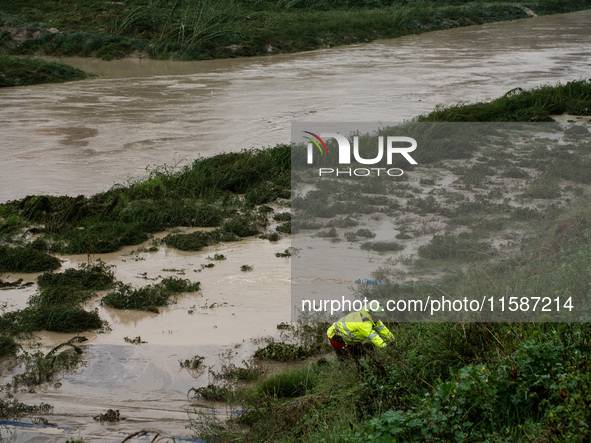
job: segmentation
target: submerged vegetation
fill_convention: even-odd
[[[122,285],[116,290],[108,294],[101,299],[101,304],[119,309],[127,309],[148,311],[158,313],[158,307],[167,306],[170,302],[170,298],[175,295],[186,292],[195,292],[199,290],[200,282],[193,283],[188,280],[175,277],[168,277],[156,284],[147,286],[140,288],[134,288],[130,285]]]
[[[451,106],[438,109],[425,116],[420,117],[418,121],[445,122],[505,122],[520,121],[545,122],[552,121],[551,115],[565,114],[580,115],[589,115],[591,107],[591,88],[587,80],[569,82],[564,85],[560,84],[555,86],[547,85],[529,90],[518,88],[509,91],[505,95],[490,102]]]
[[[62,273],[55,274],[47,272],[37,277],[39,291],[29,298],[28,307],[22,310],[3,313],[0,317],[0,330],[9,337],[26,338],[34,331],[45,330],[56,332],[78,332],[100,328],[103,324],[96,310],[88,311],[83,308],[84,303],[95,295],[94,291],[107,289],[113,286],[115,281],[113,271],[101,261],[96,264],[82,264],[79,269],[69,269]],[[8,342],[3,348],[11,349]]]

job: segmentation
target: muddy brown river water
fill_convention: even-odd
[[[260,58],[195,62],[168,62],[145,60],[102,61],[82,59],[63,60],[99,76],[82,82],[0,90],[0,202],[35,194],[91,194],[142,175],[149,166],[184,164],[199,156],[289,142],[291,121],[401,121],[432,110],[437,105],[493,99],[516,87],[529,88],[542,84],[588,78],[591,71],[591,11],[464,28],[322,51]],[[249,357],[257,345],[253,338],[277,335],[276,324],[290,320],[290,260],[273,255],[290,246],[289,238],[273,243],[255,238],[189,254],[161,247],[157,252],[137,252],[137,247],[97,257],[115,266],[117,279],[138,286],[151,283],[145,279],[177,275],[202,283],[202,292],[183,296],[159,314],[118,311],[98,306],[98,299],[87,303],[87,308],[99,307],[100,316],[110,322],[113,331],[105,334],[87,334],[83,363],[74,373],[64,376],[60,383],[17,395],[21,401],[51,403],[55,409],[47,418],[65,429],[11,430],[0,435],[18,442],[33,441],[59,442],[81,435],[85,441],[121,441],[123,433],[148,428],[188,438],[187,412],[193,409],[186,395],[189,388],[207,385],[208,373],[192,374],[179,368],[179,361],[198,354],[206,357],[205,365],[220,364],[220,355],[226,353],[237,363]],[[11,310],[24,306],[36,287],[0,291],[0,301],[7,301]],[[92,421],[92,417],[109,409],[119,409],[126,421],[108,425]],[[47,349],[69,339],[71,335],[40,333],[39,337]],[[228,257],[211,269],[200,269],[216,251]],[[87,260],[86,256],[62,257],[66,268]],[[133,346],[123,340],[139,336],[148,343]],[[253,265],[253,272],[240,272],[240,265]],[[345,278],[337,283],[345,288],[353,282]],[[212,412],[213,405],[200,405],[201,410]],[[4,274],[3,279],[13,280],[21,276]],[[4,371],[1,382],[5,383],[10,375]],[[219,404],[221,415],[229,413]]]
[[[257,58],[195,62],[168,62],[144,60],[101,61],[82,59],[65,59],[68,63],[98,74],[99,78],[75,83],[3,89],[0,93],[0,166],[0,201],[24,197],[29,194],[91,194],[145,174],[145,167],[190,161],[199,155],[206,156],[221,152],[289,142],[290,122],[295,121],[401,121],[432,110],[437,105],[493,99],[516,87],[529,88],[542,84],[588,78],[591,70],[591,11],[573,13],[435,32],[393,40],[313,52]]]

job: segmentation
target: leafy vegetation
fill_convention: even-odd
[[[167,306],[170,302],[170,297],[185,292],[195,292],[199,290],[200,286],[199,282],[193,283],[186,279],[181,279],[177,277],[168,277],[156,284],[134,289],[131,285],[122,285],[116,290],[109,293],[101,299],[101,304],[118,309],[127,309],[148,311],[158,313],[158,307]]]
[[[429,0],[414,2],[403,0],[353,0],[338,2],[323,0],[264,0],[260,1],[230,0],[219,2],[208,0],[133,0],[111,3],[89,0],[72,8],[70,4],[41,0],[32,4],[24,0],[14,1],[3,0],[0,4],[0,23],[5,31],[0,36],[0,46],[13,54],[32,54],[97,56],[108,60],[122,57],[133,52],[140,52],[155,58],[166,58],[173,56],[184,59],[197,59],[261,55],[308,50],[369,41],[462,26],[529,17],[527,10],[518,2],[448,0],[444,2]],[[586,9],[590,6],[588,0],[573,0],[565,1],[542,0],[527,4],[538,15]],[[265,188],[259,188],[264,196]]]
[[[216,438],[241,441],[363,441],[584,441],[589,437],[591,370],[589,365],[591,332],[588,313],[590,291],[591,223],[588,186],[575,195],[573,184],[588,184],[588,142],[550,149],[543,139],[519,146],[496,146],[483,152],[476,146],[461,152],[438,150],[424,154],[434,172],[440,160],[454,165],[455,187],[463,192],[437,188],[422,196],[403,184],[390,194],[405,200],[413,217],[440,217],[446,229],[413,228],[412,234],[398,239],[430,237],[419,250],[420,260],[392,261],[393,265],[435,266],[445,276],[437,279],[437,285],[425,284],[389,285],[361,285],[357,291],[359,298],[387,300],[409,295],[418,299],[445,294],[460,299],[499,296],[540,297],[572,296],[579,307],[571,318],[581,323],[552,323],[550,315],[545,323],[533,323],[527,315],[513,317],[521,323],[512,323],[506,312],[495,318],[498,323],[388,323],[395,340],[383,350],[369,348],[364,356],[352,361],[323,360],[266,377],[249,388],[234,390],[234,401],[246,412],[234,421],[248,428],[246,432],[234,427],[233,421],[216,428]],[[516,112],[521,99],[537,101],[538,115],[572,111],[572,103],[588,100],[589,81],[539,88],[530,92],[515,92],[504,97],[501,103],[483,104],[474,120],[485,121],[489,112],[503,120],[529,121],[532,114]],[[316,229],[319,237],[335,238],[355,234],[341,231],[363,220],[362,211],[350,212],[346,223],[345,213],[326,209],[346,201],[355,191],[330,183],[304,196],[312,203],[312,218],[302,217],[308,229]],[[276,355],[278,359],[297,359],[303,344],[286,340],[258,349],[258,356]],[[498,246],[499,241],[519,239],[517,246],[508,253]],[[457,107],[457,120],[473,120],[468,107]],[[383,280],[391,281],[397,270],[379,269]],[[296,214],[307,209],[303,201],[294,199],[292,206]],[[503,176],[519,183],[509,189],[497,179]],[[386,204],[376,199],[372,214],[380,214]],[[440,109],[427,118],[445,118]],[[520,238],[513,233],[518,229],[528,233]],[[205,435],[195,420],[190,426]],[[562,205],[565,194],[574,200]],[[325,333],[327,325],[310,324],[321,329]],[[537,199],[535,208],[530,207],[531,199]],[[319,223],[314,217],[325,218],[329,219]],[[588,115],[589,107],[578,110]],[[323,199],[323,194],[330,194],[330,201]]]
[[[235,241],[242,237],[261,234],[267,224],[267,214],[260,212],[242,196],[252,189],[272,185],[277,191],[271,198],[281,199],[290,197],[290,147],[285,144],[266,150],[252,150],[218,155],[210,158],[201,158],[179,171],[158,167],[144,180],[88,197],[82,196],[72,197],[32,196],[0,205],[0,219],[15,220],[24,225],[44,225],[36,228],[42,233],[38,244],[53,252],[72,254],[95,254],[115,251],[126,245],[135,245],[147,240],[152,233],[175,227],[220,227],[212,232],[197,231],[190,234],[171,234],[164,240],[167,245],[185,250],[198,250],[221,241]],[[9,249],[3,246],[8,253],[0,255],[0,269],[15,270],[14,261],[37,271],[56,268],[39,268],[31,266],[47,254],[30,247]],[[56,267],[56,258],[50,258]],[[29,260],[34,255],[37,259]]]
[[[517,88],[508,92],[502,97],[486,103],[478,103],[467,105],[458,105],[441,108],[425,116],[420,117],[418,121],[445,122],[495,122],[528,121],[537,122],[552,121],[550,115],[554,115],[566,113],[576,115],[588,115],[591,108],[591,82],[583,80],[569,82],[563,85],[552,86],[547,85],[529,90]]]
[[[61,266],[60,260],[44,252],[37,250],[30,246],[24,246],[10,247],[0,245],[0,272],[22,272],[27,273],[40,272],[50,270],[55,270]]]
[[[31,58],[19,58],[5,54],[4,52],[0,51],[0,87],[20,86],[24,86],[45,83],[56,83],[70,81],[81,80],[87,78],[88,74],[80,70],[61,63],[49,62],[43,60]],[[0,33],[0,45],[2,40]]]

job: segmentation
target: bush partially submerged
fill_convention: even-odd
[[[82,264],[79,269],[70,268],[61,273],[45,273],[38,277],[37,281],[40,288],[45,288],[51,286],[66,286],[81,290],[104,290],[110,288],[114,283],[115,279],[112,269],[101,262],[94,264]]]
[[[0,246],[0,272],[17,272],[30,273],[55,270],[61,266],[60,260],[52,256],[28,246],[20,246],[14,247]]]
[[[455,235],[451,234],[435,235],[429,244],[422,246],[418,249],[418,253],[421,258],[430,259],[482,260],[491,256],[493,249],[490,243],[478,241],[470,235],[466,233]]]
[[[45,330],[64,333],[71,332],[78,332],[100,328],[102,323],[97,310],[88,312],[81,308],[64,306],[49,306],[37,308],[27,308],[20,312],[23,320],[28,323],[28,329],[33,331],[40,330]]]
[[[8,336],[4,335],[0,335],[0,358],[8,355],[12,355],[16,354],[17,350],[18,350],[19,346],[15,341],[13,337]]]
[[[159,283],[139,288],[134,288],[130,285],[123,285],[115,291],[111,292],[101,299],[101,304],[118,309],[127,309],[148,311],[158,313],[158,307],[169,305],[171,296],[185,292],[195,292],[199,290],[200,282],[193,283],[186,279],[181,279],[177,277],[169,277],[164,279]]]

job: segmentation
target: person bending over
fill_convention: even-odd
[[[383,307],[371,302],[369,308],[348,314],[331,325],[327,332],[330,343],[334,350],[339,360],[343,360],[347,358],[359,358],[363,353],[363,349],[362,342],[369,341],[378,348],[385,348],[387,340],[391,340],[393,336],[392,334],[379,318],[385,315]]]

